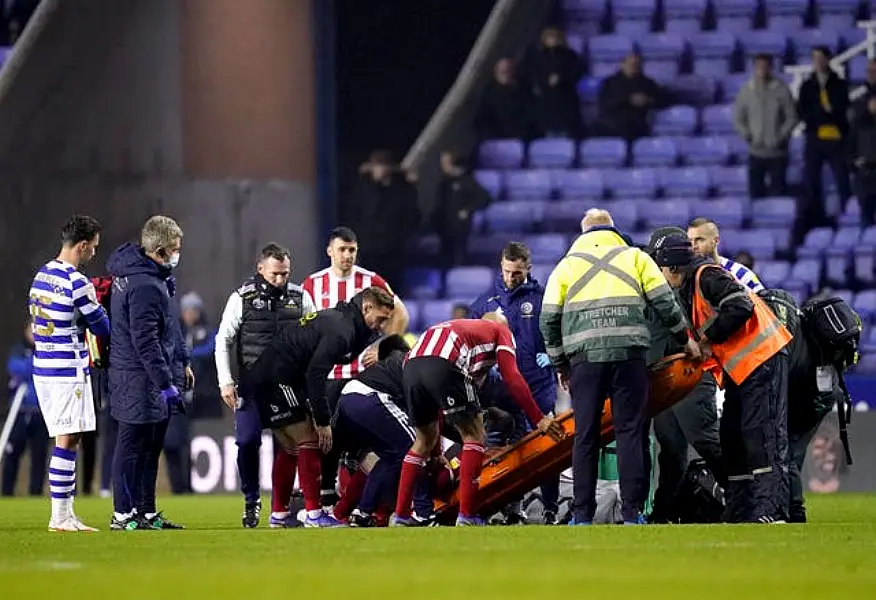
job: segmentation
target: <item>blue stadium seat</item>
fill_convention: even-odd
[[[819,46],[825,46],[831,49],[832,52],[838,53],[840,45],[840,36],[838,30],[824,29],[826,28],[802,29],[798,27],[791,37],[797,59],[797,64],[809,64],[811,61],[811,53],[813,48]],[[788,0],[782,0],[784,3]]]
[[[860,246],[865,247],[872,247],[876,248],[876,226],[872,226],[865,228],[859,241]]]
[[[654,13],[657,7],[653,0],[612,0],[613,14],[615,18],[615,24],[614,28],[616,33],[631,36],[638,36],[650,32]]]
[[[767,21],[770,29],[794,32],[794,36],[798,35],[804,26],[804,21],[810,0],[764,0],[765,9],[765,13],[768,17]]]
[[[599,168],[611,167],[620,168],[626,163],[627,151],[627,146],[626,141],[620,138],[593,138],[585,140],[581,143],[579,153],[581,165],[585,167],[601,167]]]
[[[876,290],[865,290],[856,294],[853,304],[853,309],[861,316],[862,320],[872,322],[876,316]]]
[[[841,299],[851,306],[854,301],[854,292],[850,290],[846,289],[839,289],[832,292],[833,296]],[[873,340],[876,329],[873,329],[867,337]]]
[[[770,234],[774,241],[777,252],[789,253],[791,249],[792,236],[793,232],[792,227],[786,226],[781,227],[775,227],[763,230],[765,232]]]
[[[742,227],[747,214],[747,201],[743,198],[728,197],[701,201],[694,203],[693,208],[694,216],[700,216],[712,219],[722,228],[738,229]]]
[[[678,138],[676,144],[682,157],[683,162],[687,165],[694,166],[712,165],[721,166],[727,164],[730,158],[730,147],[727,139],[720,137],[690,137]]]
[[[541,264],[537,263],[532,265],[530,273],[531,278],[544,286],[547,282],[555,266],[554,264]]]
[[[717,59],[730,60],[736,49],[737,43],[735,35],[724,31],[702,31],[691,36],[688,40],[692,54],[696,60],[705,59]]]
[[[728,144],[730,155],[730,160],[737,164],[747,163],[749,154],[749,150],[747,142],[743,139],[736,135],[724,135],[719,137]]]
[[[605,170],[603,178],[607,189],[611,191],[612,197],[616,199],[630,199],[651,198],[655,196],[658,188],[657,174],[651,169],[641,168],[639,169]]]
[[[864,247],[856,250],[854,256],[854,276],[857,281],[864,285],[873,285],[876,281],[876,248],[870,247]]]
[[[489,235],[477,234],[473,234],[468,238],[467,249],[467,254],[470,262],[477,264],[494,264],[498,262],[500,253],[507,243],[509,237],[505,234]]]
[[[724,254],[730,256],[739,252],[744,251],[751,253],[754,258],[758,260],[770,260],[774,258],[776,249],[775,240],[771,235],[764,235],[763,231],[751,230],[726,230],[721,232],[722,245]]]
[[[849,227],[840,227],[836,232],[831,245],[829,248],[841,249],[847,251],[851,251],[859,245],[862,237],[862,232],[860,228],[856,226],[851,226]]]
[[[853,370],[855,373],[868,374],[876,373],[876,354],[865,354],[860,357],[859,362],[855,365]]]
[[[719,31],[725,31],[735,33],[749,31],[753,26],[753,21],[758,8],[758,0],[721,0],[713,4],[716,21],[716,26]]]
[[[675,142],[671,138],[663,137],[656,137],[652,138],[642,138],[635,141],[632,146],[632,156],[634,166],[641,167],[654,167],[673,166],[677,163],[678,153]]]
[[[589,73],[591,77],[596,79],[601,80],[615,74],[618,70],[619,61],[599,61],[591,60],[590,64]]]
[[[510,169],[522,167],[524,156],[524,144],[519,140],[489,140],[482,143],[479,148],[479,165],[484,168]]]
[[[664,0],[663,5],[663,10],[666,21],[666,30],[685,34],[691,32],[700,30],[707,8],[707,0]]]
[[[679,73],[679,62],[674,60],[650,60],[647,64],[647,75],[665,88],[669,88],[671,84],[677,77]]]
[[[548,199],[551,193],[552,185],[552,180],[550,172],[546,170],[521,170],[519,171],[510,171],[506,173],[505,178],[506,197],[510,200],[544,200]]]
[[[436,257],[441,253],[442,247],[441,241],[439,236],[435,234],[416,236],[410,243],[408,248],[411,253],[416,257],[424,258],[429,257]]]
[[[664,83],[665,86],[679,104],[702,106],[713,104],[715,101],[717,89],[717,84],[714,78],[710,76],[695,74],[681,74],[674,77],[669,81]]]
[[[733,104],[724,104],[722,105],[709,106],[703,109],[701,116],[702,125],[704,133],[709,134],[727,135],[735,133],[733,122]]]
[[[453,300],[432,300],[422,302],[420,308],[420,324],[423,329],[451,319],[453,306],[457,303]],[[469,303],[475,299],[480,293],[472,297]]]
[[[685,167],[677,169],[668,169],[661,171],[661,186],[666,197],[683,197],[687,198],[708,196],[711,185],[709,170],[704,167]]]
[[[727,58],[695,58],[693,62],[693,74],[700,76],[704,76],[720,78],[729,74],[731,66],[731,61]]]
[[[647,62],[649,70],[653,61],[677,61],[681,59],[686,47],[686,43],[682,35],[675,33],[667,32],[669,33],[658,33],[641,36],[636,39],[637,46],[643,57]]]
[[[733,103],[741,90],[751,79],[751,75],[747,73],[734,73],[722,77],[721,84],[724,103]]]
[[[502,173],[498,171],[486,170],[475,170],[474,177],[479,184],[488,192],[493,200],[499,199],[504,188]]]
[[[764,285],[769,288],[778,287],[789,277],[791,270],[791,266],[789,262],[783,261],[774,261],[770,260],[760,262],[756,264],[756,270],[759,278]]]
[[[531,142],[529,148],[529,165],[533,168],[567,168],[573,165],[575,158],[575,143],[572,139],[567,139],[549,138],[551,139],[538,139]]]
[[[554,232],[571,232],[580,231],[580,222],[587,210],[594,207],[594,202],[583,200],[563,200],[552,204],[543,214],[542,226],[543,230]]]
[[[854,22],[859,5],[861,4],[861,0],[817,0],[819,23],[820,28],[838,31],[854,26]],[[873,16],[873,9],[871,4],[870,11]]]
[[[406,294],[418,299],[432,299],[441,295],[442,289],[442,272],[436,269],[422,268],[411,268],[404,271],[404,290]]]
[[[633,42],[627,37],[623,35],[600,35],[591,38],[588,43],[588,54],[591,62],[614,63],[616,68],[621,61],[634,50]]]
[[[405,306],[408,316],[409,321],[408,326],[409,331],[414,332],[422,331],[420,330],[421,323],[421,310],[419,301],[410,298],[401,300]]]
[[[600,206],[611,213],[614,222],[617,229],[621,231],[636,230],[639,220],[639,203],[631,200],[619,200],[611,202],[606,202]]]
[[[827,249],[832,244],[834,236],[834,230],[829,227],[819,227],[809,230],[804,239],[802,246],[798,247],[796,252],[798,258],[819,258],[823,256]]]
[[[530,199],[504,202],[490,204],[485,210],[485,219],[487,230],[494,233],[515,233],[533,231],[541,219],[544,211],[543,204]]]
[[[685,224],[691,219],[691,207],[687,199],[681,198],[676,199],[658,200],[646,201],[639,203],[640,211],[640,216],[646,227],[650,229],[655,229],[659,227]]]
[[[802,162],[803,160],[805,136],[794,136],[790,138],[789,147],[789,160],[792,162]]]
[[[446,295],[449,297],[470,297],[475,298],[489,289],[495,276],[494,271],[488,267],[482,266],[472,266],[470,267],[457,267],[448,271],[446,275]]]
[[[843,47],[847,49],[860,43],[866,40],[866,29],[856,27],[853,22],[850,24],[841,24],[838,22],[825,27],[833,30],[842,31],[841,36]],[[838,16],[840,20],[845,20],[849,17],[848,13],[837,15],[823,14],[819,17],[822,22],[825,18],[829,21],[834,21]],[[852,0],[857,4],[858,0]],[[854,15],[851,20],[854,21]]]
[[[796,301],[801,306],[810,296],[810,287],[807,283],[797,280],[787,279],[780,287],[786,290]]]
[[[562,7],[564,13],[574,19],[600,19],[606,14],[608,5],[607,0],[563,0]]]
[[[851,226],[859,226],[861,223],[861,211],[859,202],[856,197],[852,197],[847,202],[844,210],[838,220],[839,225],[844,227]]]
[[[797,201],[792,197],[771,197],[755,200],[754,199],[752,207],[753,223],[755,227],[792,227],[797,217]]]
[[[720,196],[734,196],[743,195],[748,193],[748,181],[746,167],[739,166],[737,167],[714,167],[710,169],[712,184]]]
[[[673,107],[657,112],[655,116],[652,128],[654,135],[659,136],[671,135],[674,136],[681,136],[692,135],[697,127],[697,111],[694,107],[688,106],[673,106]]]
[[[545,263],[556,263],[563,257],[568,249],[569,245],[567,236],[554,233],[535,236],[530,236],[524,239],[531,252],[533,261]],[[577,221],[579,225],[582,214]]]
[[[599,170],[592,169],[559,171],[554,173],[554,185],[558,189],[560,197],[566,199],[585,199],[596,200],[604,197],[605,189],[602,174]]]
[[[821,261],[816,259],[800,259],[793,265],[790,277],[791,279],[804,282],[809,285],[810,289],[817,289],[820,283],[822,266]]]

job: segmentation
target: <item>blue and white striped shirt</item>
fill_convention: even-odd
[[[105,309],[97,302],[92,282],[71,265],[58,260],[52,260],[41,268],[36,275],[30,289],[29,302],[35,345],[33,361],[33,374],[35,379],[72,379],[82,381],[89,372],[89,356],[85,336],[86,325],[95,335],[110,335],[109,321]]]
[[[719,257],[719,265],[736,278],[740,283],[756,293],[766,289],[754,272],[745,266],[727,258]]]

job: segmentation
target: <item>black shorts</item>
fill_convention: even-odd
[[[277,373],[278,362],[270,347],[259,358],[246,374],[247,386],[251,391],[253,400],[258,410],[262,427],[268,429],[282,429],[289,425],[304,422],[310,414],[305,381],[296,381],[290,385],[278,384],[279,377]]]
[[[439,415],[439,411],[443,411],[445,418],[450,421],[459,416],[476,414],[480,412],[480,406],[476,391],[472,381],[456,369],[447,360],[437,357],[421,357],[412,359],[405,365],[403,373],[403,387],[411,419],[415,426],[424,426],[437,422]]]

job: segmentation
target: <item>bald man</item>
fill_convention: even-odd
[[[718,248],[720,241],[720,234],[719,229],[715,221],[705,218],[696,218],[689,223],[687,234],[695,252],[700,255],[711,258],[724,269],[736,278],[739,283],[756,293],[763,291],[765,288],[753,270],[735,261],[719,255]]]

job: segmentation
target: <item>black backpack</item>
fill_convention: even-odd
[[[690,462],[678,489],[672,504],[675,515],[673,522],[684,523],[721,523],[725,506],[724,491],[702,459],[695,459]]]

